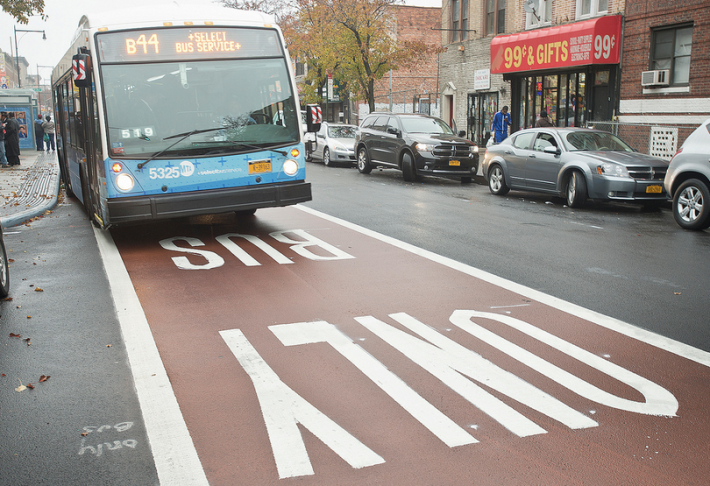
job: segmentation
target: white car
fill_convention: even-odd
[[[325,166],[331,166],[335,164],[346,164],[354,166],[356,163],[355,151],[354,149],[357,126],[345,124],[322,122],[320,131],[315,134],[316,146],[313,152],[309,154],[309,160],[322,160]]]
[[[667,192],[673,201],[673,214],[678,225],[685,229],[692,230],[702,230],[710,227],[710,163],[710,118],[697,128],[686,140],[671,160],[664,183]]]

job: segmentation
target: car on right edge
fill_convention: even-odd
[[[671,160],[664,182],[664,186],[668,194],[672,199],[672,207],[674,218],[680,227],[689,230],[702,230],[710,227],[710,118],[697,128],[685,141]]]

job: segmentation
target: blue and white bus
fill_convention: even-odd
[[[104,228],[121,223],[228,212],[251,214],[259,208],[291,205],[311,200],[311,186],[305,180],[303,132],[292,65],[281,32],[267,14],[207,5],[179,5],[175,3],[82,16],[73,44],[53,72],[53,89],[59,161],[67,192],[81,200],[92,222]],[[309,115],[308,131],[318,130]]]

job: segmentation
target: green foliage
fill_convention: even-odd
[[[37,15],[41,15],[46,21],[46,17],[43,12],[45,4],[44,0],[0,0],[0,5],[2,6],[2,10],[14,17],[16,21],[22,24],[27,24],[30,16]]]

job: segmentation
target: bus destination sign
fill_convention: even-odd
[[[96,34],[100,61],[104,63],[138,62],[164,60],[185,60],[231,58],[244,58],[282,56],[282,53],[276,30],[271,29],[239,28],[173,28],[150,30],[136,30]]]

